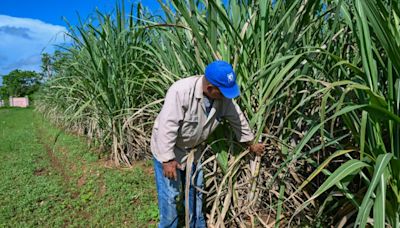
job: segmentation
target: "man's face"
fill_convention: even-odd
[[[211,98],[212,99],[220,100],[221,99],[224,97],[218,88],[212,85],[207,85],[207,96]]]

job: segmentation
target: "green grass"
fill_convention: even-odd
[[[107,161],[99,158],[99,153],[94,152],[87,147],[84,139],[73,135],[62,132],[47,122],[31,109],[6,109],[2,108],[0,114],[0,227],[65,226],[75,227],[88,226],[127,227],[155,227],[158,219],[158,212],[156,198],[156,192],[152,165],[150,161],[138,163],[133,168],[125,169],[112,168]],[[54,139],[59,134],[56,144]]]

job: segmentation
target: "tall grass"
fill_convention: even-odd
[[[141,21],[133,20],[133,5],[130,12],[131,18],[126,19],[124,5],[116,7],[115,16],[96,12],[98,27],[88,23],[72,28],[69,34],[73,41],[73,46],[66,50],[66,58],[59,59],[60,67],[58,76],[49,82],[47,90],[39,107],[44,109],[51,110],[52,118],[62,118],[62,122],[67,124],[77,131],[88,135],[98,145],[111,149],[113,160],[117,163],[131,164],[132,159],[140,159],[148,156],[148,136],[151,126],[146,122],[149,117],[153,115],[151,108],[145,108],[158,101],[167,86],[173,81],[172,77],[161,76],[162,69],[158,68],[159,64],[159,59],[150,45],[148,31],[141,26]],[[145,16],[140,7],[137,10],[137,17]]]
[[[399,179],[398,165],[399,155],[399,127],[400,121],[399,114],[399,85],[400,81],[398,64],[399,54],[393,51],[399,49],[399,30],[398,19],[399,5],[394,1],[390,6],[375,0],[360,1],[356,0],[352,2],[354,7],[353,15],[356,19],[354,24],[349,25],[357,42],[361,60],[359,59],[342,60],[338,64],[346,64],[350,70],[352,81],[337,82],[336,86],[341,83],[342,94],[336,111],[353,110],[341,114],[345,124],[352,133],[358,153],[356,157],[345,163],[335,170],[313,195],[311,199],[316,197],[325,192],[334,185],[348,184],[350,180],[358,175],[366,186],[352,193],[347,192],[346,197],[351,200],[355,218],[354,227],[365,227],[368,222],[376,227],[396,227],[400,227],[399,187],[398,183]],[[363,196],[361,201],[356,199],[359,194]],[[346,5],[344,9],[349,9],[351,5]],[[351,93],[353,98],[347,99]]]

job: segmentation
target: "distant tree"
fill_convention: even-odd
[[[41,61],[42,59],[42,64],[41,69],[42,67],[42,72],[45,81],[52,77],[53,72],[52,67],[52,56],[47,53],[43,53],[42,56]]]
[[[4,87],[6,86],[0,86],[0,100],[7,99],[8,97],[8,93],[6,88]]]
[[[59,74],[63,75],[65,72],[65,68],[69,68],[69,61],[71,58],[70,53],[66,52],[58,51],[58,50],[54,52],[53,59],[53,69],[55,74]]]
[[[10,96],[17,97],[28,96],[32,94],[38,90],[40,86],[42,77],[41,75],[33,71],[28,71],[14,70],[7,75],[3,76],[3,84],[0,88],[0,95],[2,99],[6,99]]]
[[[42,64],[41,68],[42,68],[43,81],[46,81],[50,79],[55,76],[63,73],[63,70],[66,66],[67,68],[66,63],[68,59],[67,53],[59,50],[56,50],[52,55],[45,53],[42,54]]]

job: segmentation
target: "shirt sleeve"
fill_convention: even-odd
[[[236,103],[234,100],[229,100],[227,103],[226,109],[225,111],[224,118],[228,120],[235,134],[236,138],[239,142],[249,142],[253,140],[254,139],[254,135],[251,130],[247,120],[240,108]]]
[[[184,116],[184,108],[182,105],[182,98],[175,87],[171,87],[168,91],[165,98],[164,104],[159,114],[158,123],[157,145],[159,149],[159,158],[161,162],[168,161],[175,158],[174,149],[176,142],[177,137],[180,124]]]

